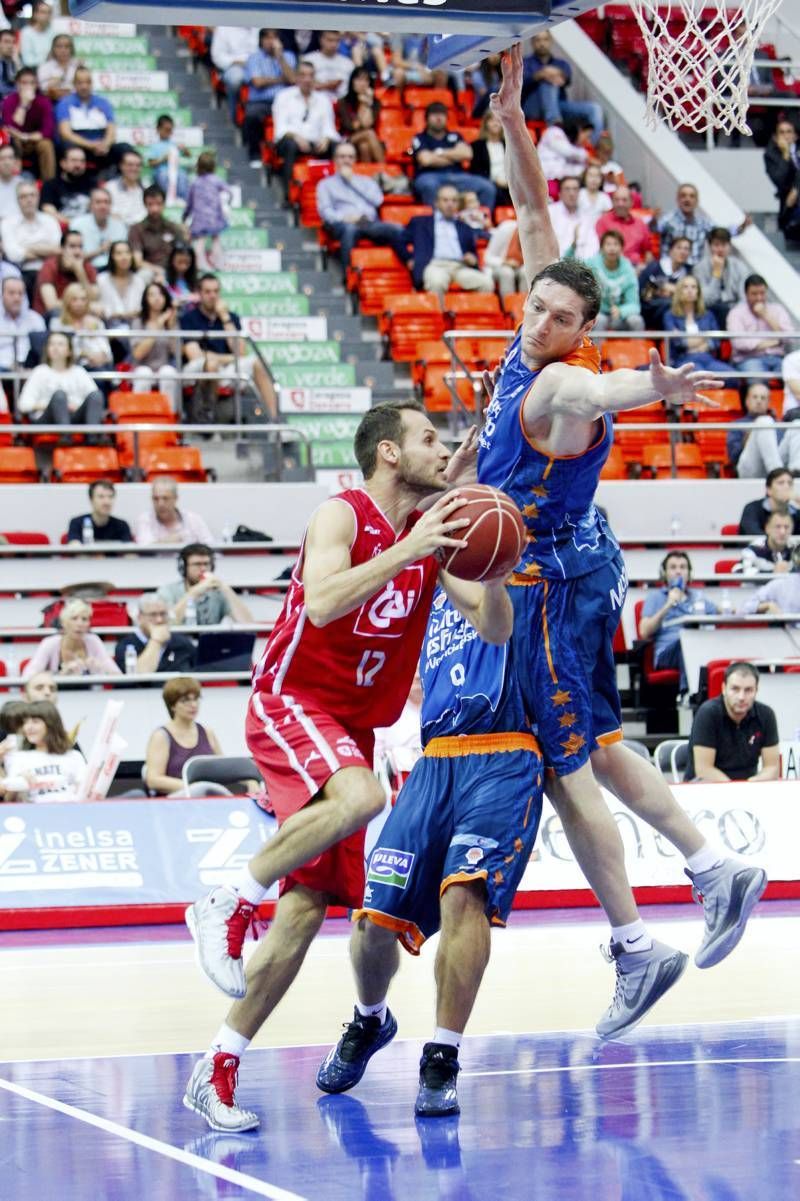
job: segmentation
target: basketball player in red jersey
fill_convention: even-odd
[[[453,602],[487,642],[504,642],[511,634],[512,612],[503,581],[469,584],[440,571],[436,551],[464,545],[457,536],[469,520],[452,516],[462,502],[456,492],[438,498],[423,516],[416,506],[448,488],[455,464],[447,471],[450,455],[421,406],[403,403],[378,406],[363,417],[355,436],[355,454],[366,484],[324,502],[311,518],[283,609],[255,674],[246,725],[248,745],[263,775],[280,830],[246,866],[235,890],[218,887],[186,912],[202,968],[224,993],[237,998],[206,1057],[197,1062],[183,1101],[218,1130],[241,1131],[258,1126],[258,1116],[235,1105],[236,1078],[240,1055],[292,983],[331,902],[355,909],[362,904],[364,883],[364,828],[385,806],[385,796],[372,770],[374,727],[391,725],[400,715],[415,672],[437,577]],[[246,978],[240,952],[253,909],[279,879],[282,893],[269,932],[251,957]]]

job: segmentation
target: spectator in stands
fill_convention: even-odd
[[[418,34],[394,34],[390,39],[391,58],[386,70],[382,77],[383,82],[400,90],[409,85],[428,86],[434,84],[434,74],[425,64],[425,36]]]
[[[484,254],[484,270],[491,272],[501,297],[527,290],[527,283],[517,229],[517,221],[513,218],[500,223],[492,232]]]
[[[745,412],[741,418],[737,419],[727,436],[727,449],[729,461],[736,469],[739,478],[763,478],[777,469],[787,468],[791,471],[795,462],[800,470],[800,430],[778,431],[774,428],[776,417],[771,408],[770,393],[766,383],[758,380],[751,380],[746,383],[743,400]],[[757,427],[751,431],[747,427]]]
[[[138,601],[137,620],[131,632],[122,636],[115,647],[114,657],[119,668],[125,670],[126,649],[131,645],[137,653],[136,675],[167,672],[185,672],[193,670],[196,662],[196,648],[191,639],[185,635],[171,632],[168,605],[154,592],[140,596]]]
[[[782,361],[788,347],[783,338],[773,336],[777,333],[792,331],[793,323],[784,306],[767,300],[767,283],[761,275],[751,274],[745,279],[745,299],[737,304],[729,311],[726,328],[730,334],[743,334],[752,336],[731,338],[731,366],[738,371],[748,373],[766,372],[781,375]]]
[[[708,237],[714,225],[710,218],[699,209],[699,193],[694,184],[685,183],[678,186],[675,208],[662,215],[656,214],[653,219],[653,227],[668,241],[679,235],[688,237],[691,244],[690,263],[691,267],[702,258],[705,251]],[[741,234],[751,223],[750,215],[746,215],[740,223],[729,231],[735,235]]]
[[[614,150],[614,142],[609,132],[603,131],[596,140],[592,152],[592,159],[600,168],[603,175],[604,189],[611,194],[619,187],[626,186],[625,175],[621,164],[613,158]]]
[[[260,359],[254,354],[249,353],[246,342],[237,335],[242,326],[238,315],[230,310],[221,295],[220,283],[214,275],[206,274],[199,279],[199,299],[197,304],[185,310],[179,319],[182,330],[197,332],[198,338],[184,341],[183,351],[186,362],[185,372],[190,375],[206,372],[217,373],[222,381],[243,376],[254,385],[266,413],[275,421],[277,414],[277,403],[271,379]],[[212,420],[216,419],[218,380],[204,381],[198,397],[199,380],[195,387],[195,396],[193,402],[195,421],[200,415]]]
[[[67,532],[67,545],[78,545],[84,542],[84,531],[87,527],[87,522],[91,523],[94,542],[133,543],[133,537],[129,524],[124,520],[113,516],[112,512],[116,496],[115,485],[110,480],[98,479],[89,484],[88,493],[90,504],[90,512],[80,514],[70,519]]]
[[[640,308],[637,276],[634,266],[623,256],[623,237],[617,230],[608,230],[601,239],[599,252],[586,260],[587,265],[593,270],[601,286],[601,302],[594,328],[599,331],[610,330],[640,331],[645,327]]]
[[[90,311],[88,294],[82,284],[75,283],[69,285],[62,294],[60,315],[52,319],[50,326],[51,332],[65,332],[69,337],[74,361],[89,371],[105,371],[113,369],[113,355],[102,320]]]
[[[204,151],[199,155],[196,165],[197,176],[189,190],[183,215],[184,221],[189,220],[189,231],[198,264],[202,270],[212,267],[220,269],[222,261],[221,234],[228,228],[229,222],[224,205],[232,199],[232,189],[216,172],[217,167],[215,155],[212,151]]]
[[[33,366],[38,362],[40,349],[46,336],[46,328],[43,318],[29,307],[24,284],[21,278],[7,277],[2,281],[2,307],[0,311],[0,370],[7,372]],[[3,396],[0,392],[0,407],[3,403]]]
[[[162,696],[169,715],[169,721],[152,732],[146,748],[144,778],[148,789],[153,793],[167,795],[185,791],[182,779],[183,767],[188,760],[199,755],[222,755],[222,749],[214,731],[196,722],[201,696],[201,685],[190,676],[178,676],[167,681],[162,690]]]
[[[591,131],[591,125],[576,121],[567,121],[563,127],[555,125],[547,127],[536,145],[543,171],[548,181],[561,180],[567,176],[579,177],[583,172],[588,162]]]
[[[54,37],[47,59],[37,68],[37,81],[42,92],[54,106],[73,92],[75,72],[80,64],[75,52],[73,39],[69,35],[64,34]]]
[[[13,145],[7,144],[0,147],[0,219],[8,217],[19,217],[20,213],[17,197],[17,187],[21,165],[19,157]]]
[[[90,604],[81,598],[71,598],[64,606],[58,618],[62,632],[41,639],[35,652],[26,665],[22,677],[26,679],[41,671],[50,671],[58,675],[119,675],[119,668],[98,636],[90,632],[92,612]]]
[[[166,268],[172,249],[176,242],[186,241],[186,231],[183,226],[164,218],[165,194],[160,185],[152,184],[143,191],[143,198],[147,216],[141,221],[131,226],[128,232],[128,239],[137,269],[145,267],[162,275]]]
[[[61,240],[61,230],[58,221],[50,215],[39,212],[39,193],[35,183],[22,180],[17,186],[17,197],[21,216],[4,218],[0,223],[0,239],[5,257],[19,267],[28,290],[32,294],[37,274],[45,259],[58,253]]]
[[[792,516],[794,524],[793,533],[800,536],[800,496],[793,497],[794,481],[792,473],[785,467],[778,467],[768,473],[765,482],[765,494],[762,498],[749,502],[744,506],[739,521],[738,533],[756,535],[764,531],[767,517],[773,510],[786,508]]]
[[[694,273],[702,289],[707,306],[713,313],[719,329],[725,329],[728,312],[733,306],[744,299],[744,287],[748,272],[745,263],[732,250],[731,235],[725,227],[713,227],[708,234],[708,243],[705,253],[695,266]]]
[[[100,424],[106,404],[97,384],[85,369],[74,362],[72,348],[66,335],[60,332],[51,332],[46,341],[43,354],[44,362],[33,369],[23,385],[17,404],[19,413],[32,423],[61,425]]]
[[[796,127],[788,117],[781,117],[778,121],[773,135],[764,152],[764,160],[767,173],[775,188],[779,206],[779,225],[786,234],[787,226],[794,224],[794,214],[797,209],[800,198],[800,150],[798,146]],[[791,238],[800,237],[800,230],[791,233]]]
[[[92,188],[89,200],[89,212],[72,220],[69,227],[82,235],[85,260],[100,272],[107,268],[109,251],[112,243],[126,240],[127,232],[124,223],[111,215],[111,196],[105,186]]]
[[[258,48],[258,34],[255,28],[235,26],[231,27],[219,26],[214,29],[210,49],[210,57],[214,66],[221,75],[224,83],[231,121],[235,122],[239,92],[244,79],[245,70],[248,59]]]
[[[143,295],[151,274],[146,268],[136,268],[132,247],[127,240],[113,242],[109,250],[108,268],[97,276],[103,316],[108,324],[120,327],[128,327],[135,317],[140,314]]]
[[[359,162],[375,163],[385,161],[385,151],[376,131],[381,107],[375,96],[370,73],[366,66],[353,68],[345,95],[336,102],[335,109],[338,126],[342,134],[355,147]]]
[[[134,538],[138,545],[171,544],[184,545],[190,542],[212,543],[214,539],[204,519],[194,512],[177,509],[178,489],[176,481],[167,476],[159,476],[153,480],[151,489],[152,509],[141,514],[134,523]]]
[[[661,587],[649,590],[645,599],[640,622],[639,635],[642,640],[654,642],[654,666],[658,669],[677,669],[680,673],[679,691],[686,692],[687,682],[680,644],[681,618],[692,614],[717,613],[718,609],[700,590],[690,587],[692,576],[691,562],[687,553],[678,550],[667,553],[660,566]]]
[[[608,193],[604,190],[602,169],[598,163],[590,161],[586,167],[581,178],[581,185],[578,198],[578,206],[582,215],[588,217],[595,223],[605,213],[611,210],[611,201]]]
[[[333,145],[340,139],[334,124],[332,104],[326,95],[315,91],[315,77],[313,64],[301,60],[296,70],[296,84],[281,90],[273,102],[273,122],[275,146],[277,153],[283,161],[281,172],[284,194],[288,201],[288,190],[295,163],[299,156],[330,157]]]
[[[133,373],[135,391],[143,392],[157,390],[167,397],[176,413],[180,415],[180,403],[177,365],[181,359],[180,339],[154,336],[178,328],[177,313],[171,296],[165,285],[154,281],[147,286],[143,295],[140,315],[132,322],[132,329],[142,331],[141,336],[131,338],[131,356],[135,365]]]
[[[63,153],[60,162],[60,173],[44,184],[41,194],[41,210],[57,218],[60,222],[68,224],[74,219],[89,212],[90,195],[95,183],[93,175],[87,173],[86,153],[79,147],[67,147]]]
[[[559,199],[549,207],[549,211],[552,227],[558,241],[561,256],[576,257],[585,261],[597,254],[599,249],[599,242],[594,222],[588,217],[582,215],[578,202],[580,187],[579,179],[575,176],[566,176],[559,181]]]
[[[599,218],[595,226],[598,238],[611,229],[617,230],[622,236],[625,257],[631,261],[638,272],[653,258],[650,232],[642,220],[632,214],[632,195],[628,186],[619,186],[611,195],[612,209]]]
[[[20,35],[20,59],[25,66],[35,69],[44,63],[50,51],[53,37],[52,30],[52,5],[45,0],[35,0],[29,22],[23,26]]]
[[[51,671],[42,671],[26,678],[23,687],[23,695],[26,701],[46,701],[56,704],[58,692],[58,686],[56,678]]]
[[[21,730],[23,737],[21,748],[9,752],[4,759],[5,776],[0,782],[0,786],[5,795],[4,799],[36,803],[74,801],[79,799],[85,778],[86,764],[82,754],[72,744],[55,705],[45,701],[27,703],[22,716]]]
[[[141,181],[142,159],[138,151],[128,148],[122,153],[119,164],[120,175],[107,182],[106,186],[111,198],[113,215],[120,219],[128,228],[144,220],[147,214],[144,198],[144,188]]]
[[[197,276],[196,257],[191,246],[181,243],[175,243],[170,254],[166,270],[166,281],[168,290],[179,310],[188,304],[195,304],[199,298]]]
[[[94,267],[85,260],[82,237],[78,231],[68,230],[62,235],[60,253],[47,258],[37,274],[32,307],[49,320],[61,311],[61,299],[67,287],[73,283],[78,283],[84,288],[89,299],[90,311],[99,311],[98,298],[97,273]]]
[[[476,192],[471,190],[459,192],[458,219],[469,225],[480,236],[486,237],[493,226],[491,213],[485,207],[481,206]]]
[[[414,164],[414,187],[417,195],[422,203],[434,205],[440,187],[449,185],[456,189],[471,188],[478,192],[481,203],[493,210],[496,197],[496,188],[491,179],[471,174],[460,165],[464,162],[471,163],[472,150],[459,133],[447,130],[448,118],[448,108],[441,102],[433,102],[426,107],[425,114],[426,124],[424,130],[414,137],[411,146]]]
[[[52,105],[49,100],[38,92],[36,74],[32,69],[22,68],[17,75],[16,90],[3,97],[1,111],[3,128],[21,159],[36,163],[35,172],[42,181],[52,179],[56,172],[55,151],[53,141],[55,134],[55,123]]]
[[[321,179],[316,186],[317,207],[326,232],[340,242],[340,253],[343,266],[348,265],[353,247],[361,239],[377,244],[391,246],[402,260],[406,258],[406,230],[399,224],[380,220],[378,211],[385,198],[377,181],[367,176],[359,175],[354,170],[357,154],[354,145],[348,141],[341,141],[336,146],[333,157],[334,173]]]
[[[12,93],[15,89],[15,80],[21,65],[17,54],[15,32],[10,29],[0,30],[0,97],[4,97]]]
[[[663,329],[665,315],[670,310],[677,283],[691,271],[688,265],[690,246],[688,238],[680,236],[672,240],[668,252],[659,259],[654,259],[643,268],[639,275],[639,288],[641,307],[647,329]]]
[[[500,53],[493,53],[485,57],[479,63],[471,65],[467,70],[467,78],[465,82],[472,88],[474,99],[472,114],[473,119],[483,118],[488,109],[491,94],[498,91],[502,81],[502,68],[501,63],[502,57]]]
[[[277,31],[273,29],[260,29],[258,36],[258,49],[249,56],[245,65],[244,80],[248,86],[242,135],[247,148],[251,167],[262,167],[261,148],[264,138],[264,121],[271,114],[274,100],[282,89],[294,84],[297,59],[293,52],[284,48]]]
[[[571,67],[567,60],[554,56],[552,50],[552,36],[549,30],[543,29],[536,33],[531,40],[531,54],[524,59],[523,89],[522,93],[523,107],[526,118],[546,121],[548,126],[563,124],[566,119],[573,118],[584,119],[592,125],[596,139],[605,125],[601,105],[591,101],[573,101],[568,99],[566,90],[571,82]]]
[[[680,279],[675,288],[670,308],[664,315],[664,330],[685,333],[685,338],[669,339],[667,357],[672,366],[680,367],[689,362],[693,362],[696,368],[719,374],[730,371],[730,365],[717,357],[719,342],[708,336],[708,331],[714,330],[717,324],[714,316],[706,311],[703,295],[695,276],[688,273]]]
[[[458,193],[454,185],[444,184],[437,190],[435,213],[430,216],[416,216],[408,223],[407,234],[412,246],[412,260],[410,264],[415,287],[443,296],[454,282],[466,291],[494,292],[494,282],[490,273],[479,270],[476,233],[468,225],[457,219]]]
[[[784,573],[746,595],[738,611],[743,614],[751,613],[792,614],[800,613],[800,546],[795,546],[792,555],[790,573]]]
[[[56,106],[55,115],[59,139],[63,145],[76,145],[84,149],[96,169],[105,169],[118,161],[123,148],[117,145],[114,108],[107,99],[93,92],[91,70],[80,65],[74,73],[74,91],[60,100]]]
[[[169,114],[161,114],[156,121],[157,139],[145,149],[145,162],[151,173],[153,184],[159,187],[172,204],[178,198],[185,199],[189,188],[189,181],[185,170],[180,168],[180,157],[191,158],[190,148],[174,140],[175,122]],[[144,195],[146,204],[147,188]]]
[[[763,574],[767,573],[782,574],[791,570],[792,549],[790,543],[793,530],[793,518],[787,509],[774,509],[767,517],[763,536],[743,549],[741,559],[741,570],[748,574]]]
[[[202,625],[217,625],[227,618],[236,623],[244,623],[253,621],[249,608],[230,586],[214,574],[214,554],[210,546],[198,541],[183,547],[178,556],[180,578],[171,584],[162,585],[158,590],[158,596],[170,606],[173,623],[177,625],[185,624],[187,604],[194,602],[195,616],[191,624]]]
[[[495,205],[509,206],[511,202],[507,179],[505,160],[505,139],[502,125],[498,117],[487,109],[482,118],[478,138],[471,143],[472,157],[469,173],[489,179],[495,186],[496,190]]]
[[[770,707],[755,700],[760,679],[757,669],[750,663],[738,661],[726,667],[721,695],[705,702],[696,711],[690,736],[685,780],[699,782],[762,781],[779,779],[779,740],[776,716]]]
[[[310,62],[315,72],[315,89],[327,95],[333,101],[340,100],[346,93],[353,66],[352,60],[338,51],[341,33],[332,31],[322,31],[319,35],[319,49],[304,56],[304,61]]]

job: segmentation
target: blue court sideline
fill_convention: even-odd
[[[262,1131],[241,1136],[215,1134],[179,1103],[193,1058],[182,1054],[0,1065],[0,1197],[5,1201],[185,1201],[209,1198],[344,1201],[483,1201],[492,1197],[531,1201],[795,1201],[800,1195],[800,1018],[758,1022],[639,1030],[627,1044],[601,1045],[589,1035],[496,1036],[467,1039],[462,1051],[461,1118],[415,1122],[413,1113],[419,1043],[398,1041],[377,1056],[354,1094],[324,1098],[314,1087],[314,1074],[325,1048],[264,1049],[246,1055],[240,1082],[240,1104],[263,1113]]]

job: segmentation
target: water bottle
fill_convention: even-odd
[[[681,520],[677,514],[673,514],[671,519],[670,530],[671,535],[674,537],[680,533],[682,526]]]
[[[189,596],[186,601],[183,624],[186,626],[197,626],[197,609],[195,601],[193,597]]]
[[[95,540],[93,523],[91,517],[88,515],[84,517],[82,524],[82,529],[81,540],[84,545],[93,545]]]
[[[729,590],[728,589],[724,589],[721,594],[720,601],[720,612],[724,615],[729,615],[733,613],[733,606]]]
[[[230,544],[233,540],[233,526],[229,523],[224,523],[221,534],[223,543]]]
[[[693,599],[692,610],[694,614],[705,614],[706,610],[704,597],[702,593],[697,593]]]
[[[131,643],[126,646],[124,660],[124,670],[126,675],[131,675],[136,674],[138,657],[135,646]]]

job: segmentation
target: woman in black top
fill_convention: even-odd
[[[491,111],[487,111],[483,117],[478,138],[472,142],[472,160],[470,166],[470,173],[490,179],[495,183],[497,189],[495,205],[506,206],[511,204],[505,170],[505,141],[502,126],[499,120]]]
[[[366,67],[360,65],[352,71],[347,92],[335,105],[338,127],[344,136],[355,146],[359,161],[369,163],[385,161],[385,150],[376,132],[381,105],[375,98],[370,73]]]

